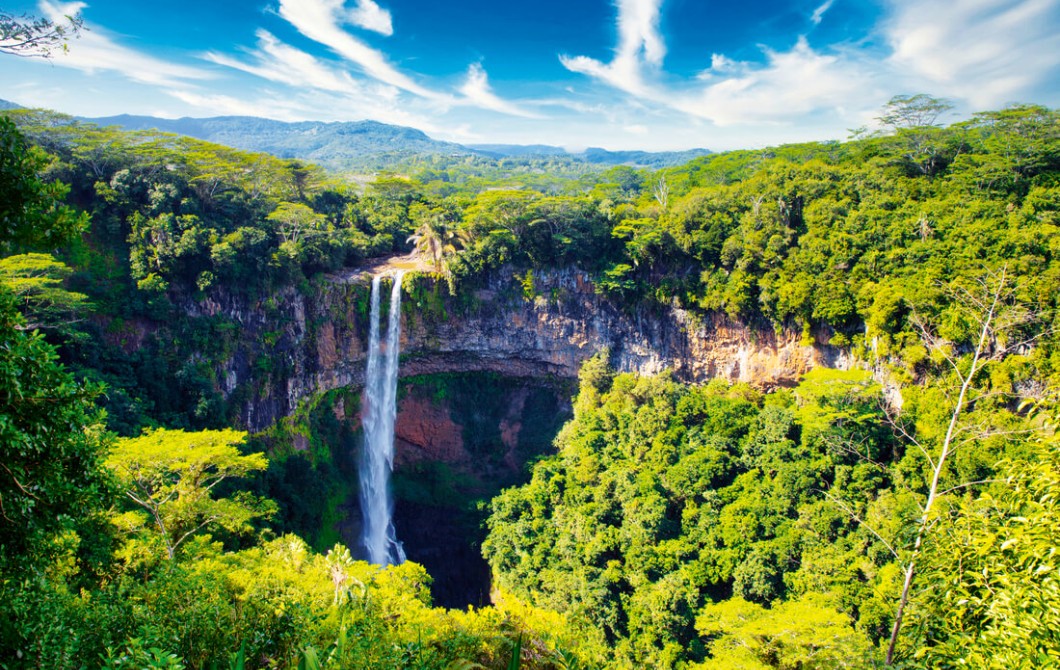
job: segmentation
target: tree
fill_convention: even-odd
[[[189,432],[159,429],[149,431],[140,437],[119,440],[106,463],[117,473],[126,498],[148,513],[165,545],[168,559],[173,560],[179,547],[200,530],[215,526],[237,534],[249,531],[253,520],[273,514],[277,508],[271,501],[241,492],[229,498],[213,498],[214,489],[223,481],[265,469],[268,461],[261,453],[241,455],[236,446],[245,439],[246,433],[232,430]]]
[[[947,167],[960,151],[960,146],[954,144],[952,135],[938,127],[938,119],[954,107],[949,101],[924,94],[895,96],[887,103],[878,119],[882,125],[890,129],[904,146],[905,151],[904,160],[905,168],[913,175],[935,176]]]
[[[924,323],[920,324],[921,333],[927,345],[948,363],[959,384],[944,434],[935,446],[924,443],[899,425],[899,432],[918,449],[928,464],[928,483],[912,546],[899,561],[902,565],[902,588],[886,653],[886,664],[893,665],[895,652],[912,586],[926,537],[937,525],[937,506],[943,497],[970,485],[966,481],[944,489],[942,485],[945,476],[949,473],[951,460],[963,440],[960,420],[975,396],[977,380],[987,363],[1002,359],[1009,352],[1029,343],[1019,338],[1019,330],[1031,317],[1023,307],[1010,305],[1007,300],[1006,270],[1002,269],[999,275],[992,277],[993,286],[982,283],[983,295],[978,296],[965,290],[954,309],[964,312],[964,321],[978,325],[970,357],[961,357],[956,354],[957,347],[941,338]]]
[[[999,483],[978,499],[962,498],[947,512],[948,524],[925,545],[919,566],[921,595],[909,613],[910,636],[916,640],[916,659],[926,667],[1040,668],[1053,666],[1060,655],[1060,583],[1055,566],[1056,547],[1060,545],[1060,454],[1054,433],[1039,441],[1030,458],[1003,462],[998,465]]]
[[[949,101],[924,94],[900,95],[892,97],[884,107],[882,113],[877,119],[885,126],[895,131],[914,128],[935,127],[940,117],[951,110],[954,106]]]
[[[57,361],[56,351],[37,333],[28,333],[9,288],[0,286],[0,563],[33,554],[55,533],[75,521],[88,519],[105,507],[112,493],[109,476],[101,465],[109,440],[93,402],[101,389],[77,383]],[[31,150],[11,121],[0,118],[0,250],[14,246],[55,246],[68,240],[87,223],[87,218],[58,203],[66,188],[42,182],[35,173],[43,159]]]
[[[42,152],[32,148],[10,119],[0,117],[0,251],[14,247],[30,247],[55,248],[88,226],[88,214],[79,214],[62,202],[70,188],[58,181],[47,183],[37,175],[46,162]]]
[[[419,224],[412,235],[405,242],[413,244],[418,252],[429,257],[437,273],[448,273],[448,268],[445,262],[446,257],[457,252],[459,246],[466,246],[467,238],[462,231],[455,230],[448,219],[449,212],[441,207],[430,208],[420,205],[414,205],[410,212],[414,219],[419,219]]]
[[[43,328],[64,328],[73,320],[76,313],[87,305],[87,297],[83,294],[67,290],[61,284],[73,271],[67,265],[46,254],[32,253],[11,256],[0,260],[0,285],[19,298],[26,322],[21,328],[28,330]]]
[[[325,216],[317,213],[307,206],[300,203],[283,202],[267,217],[269,221],[275,224],[277,232],[285,243],[297,244],[304,238],[311,235],[326,233],[327,221]]]
[[[47,18],[37,18],[27,15],[16,16],[5,11],[0,11],[0,53],[26,57],[37,56],[49,59],[56,48],[65,53],[68,49],[67,41],[71,38],[77,38],[83,27],[83,19],[80,14],[63,16],[66,22],[57,24]]]
[[[738,597],[705,607],[696,620],[696,630],[711,642],[712,659],[697,668],[862,668],[872,666],[873,651],[866,638],[855,631],[846,615],[836,610],[829,598],[819,594],[808,594],[798,599],[781,603],[769,610]]]
[[[101,389],[79,385],[57,360],[54,348],[45,342],[40,334],[24,332],[22,320],[9,293],[0,290],[0,562],[33,553],[52,534],[76,519],[86,519],[101,511],[111,494],[110,478],[101,465],[109,440],[101,424],[102,418],[93,401]]]

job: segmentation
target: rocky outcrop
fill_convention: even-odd
[[[490,370],[513,376],[575,376],[583,360],[608,347],[615,369],[650,374],[669,369],[682,381],[703,382],[718,377],[766,388],[790,384],[815,366],[846,368],[853,364],[844,350],[827,345],[823,333],[811,347],[803,345],[801,332],[746,325],[717,314],[701,316],[676,307],[627,310],[598,294],[586,273],[568,268],[535,276],[535,297],[527,300],[513,272],[497,273],[474,295],[451,298],[425,278],[412,281],[403,305],[401,376],[457,371]],[[363,383],[367,326],[368,277],[364,274],[332,277],[308,296],[289,289],[255,304],[223,293],[183,305],[190,314],[223,315],[242,326],[244,343],[217,372],[221,390],[228,398],[239,398],[241,423],[252,430],[260,430],[293,411],[303,399],[324,391]],[[259,358],[272,357],[268,381],[261,378]]]

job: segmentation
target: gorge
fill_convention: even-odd
[[[340,453],[379,474],[392,457],[395,471],[394,524],[409,559],[425,565],[432,576],[435,603],[453,607],[488,605],[491,576],[478,548],[484,536],[485,504],[505,487],[524,482],[529,461],[549,452],[555,435],[570,416],[575,377],[583,360],[606,349],[616,370],[654,374],[670,368],[677,379],[700,383],[718,377],[768,389],[792,384],[816,366],[847,368],[853,364],[848,352],[827,343],[827,333],[819,332],[808,345],[800,332],[741,323],[721,315],[697,317],[680,308],[628,309],[598,294],[586,273],[570,268],[535,274],[533,295],[527,295],[522,277],[510,269],[493,274],[477,288],[451,296],[443,283],[421,273],[395,276],[388,310],[381,310],[380,276],[356,272],[334,275],[305,293],[292,289],[256,302],[221,292],[181,305],[189,314],[238,322],[241,335],[232,354],[216,372],[229,401],[238,401],[242,425],[263,432],[325,398],[315,412],[334,416],[365,448]],[[340,506],[347,520],[339,524],[339,534],[350,548],[369,547],[364,557],[377,564],[401,562],[393,527],[368,521],[390,510],[379,478],[362,474],[359,501],[348,499]],[[357,396],[361,388],[396,404],[394,416],[376,415],[382,406]],[[394,436],[393,455],[369,458],[367,446],[386,441],[380,430]],[[268,355],[285,362],[264,379],[254,362]],[[391,352],[401,349],[400,366],[388,372]],[[306,437],[292,436],[294,450],[306,449]],[[394,395],[380,382],[393,372]],[[359,402],[366,408],[362,419],[353,410]],[[261,347],[267,339],[275,342],[270,350]],[[390,321],[384,338],[381,321]]]
[[[1059,346],[1055,326],[1060,291],[1056,111],[1029,106],[982,114],[950,127],[720,154],[654,173],[625,168],[580,175],[538,162],[423,170],[352,183],[294,161],[168,136],[88,127],[42,111],[13,112],[0,126],[14,181],[0,190],[33,195],[0,232],[0,500],[0,593],[0,659],[21,658],[15,667],[317,667],[658,667],[878,667],[897,658],[900,667],[974,667],[1056,657],[1058,626],[1040,623],[1060,610],[1051,551],[1057,544]],[[916,95],[902,106],[940,103]]]

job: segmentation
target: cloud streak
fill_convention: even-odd
[[[470,65],[464,85],[459,89],[466,101],[483,109],[499,112],[504,114],[526,118],[542,118],[541,115],[531,112],[513,103],[501,98],[494,93],[489,84],[487,74],[481,64]]]
[[[393,66],[384,54],[349,34],[342,26],[352,21],[351,13],[344,10],[344,0],[280,0],[279,14],[307,38],[326,46],[344,58],[360,67],[365,74],[376,80],[426,99],[446,103],[451,102],[451,97],[425,87]],[[378,9],[370,0],[362,0],[355,12],[370,4]]]
[[[258,39],[258,48],[254,50],[246,50],[253,62],[248,63],[217,52],[208,52],[204,58],[217,64],[242,71],[264,79],[296,87],[307,86],[326,91],[354,94],[363,93],[363,88],[346,72],[336,70],[325,65],[315,57],[281,42],[265,29],[259,29],[256,34]]]
[[[803,121],[809,114],[860,117],[897,92],[922,91],[948,96],[979,108],[1001,106],[1055,83],[1060,42],[1060,5],[1054,0],[888,0],[884,17],[872,33],[890,48],[882,57],[847,44],[815,49],[803,35],[787,50],[764,49],[762,62],[734,61],[722,54],[713,54],[711,66],[694,79],[676,83],[661,68],[667,48],[659,29],[662,0],[619,0],[616,23],[619,37],[614,57],[608,64],[585,56],[560,56],[565,67],[623,92],[642,104],[677,111],[721,126],[782,124]],[[808,19],[816,27],[831,9],[835,0],[824,0]]]
[[[666,52],[666,47],[659,29],[662,0],[619,0],[617,23],[619,41],[612,61],[608,64],[586,56],[560,56],[561,63],[570,71],[583,74],[599,79],[616,88],[636,96],[655,97],[655,93],[646,81],[644,70],[661,68]]]
[[[815,25],[819,25],[821,23],[826,12],[832,7],[834,0],[827,0],[815,9],[810,18],[811,22]]]
[[[77,69],[87,72],[106,71],[117,72],[136,82],[164,86],[183,86],[189,81],[210,79],[211,75],[204,70],[176,64],[153,57],[141,52],[118,44],[110,38],[105,30],[92,24],[81,32],[80,36],[68,52],[56,54],[52,61],[55,65]],[[57,24],[65,22],[65,17],[81,13],[87,6],[84,2],[54,3],[47,0],[42,0],[38,6],[43,16]]]
[[[1050,0],[892,0],[890,17],[882,24],[882,33],[893,51],[886,64],[895,70],[911,72],[927,88],[937,93],[970,101],[975,107],[988,107],[1002,105],[1043,85],[1055,85],[1057,72],[1056,58],[1060,50],[1060,34],[1055,30],[1060,18],[1060,5]]]

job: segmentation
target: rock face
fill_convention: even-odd
[[[611,364],[618,370],[654,374],[669,368],[682,381],[703,382],[718,377],[767,388],[791,384],[813,366],[847,368],[853,363],[843,350],[826,344],[823,332],[812,346],[803,346],[801,333],[739,323],[717,314],[700,317],[677,307],[627,310],[596,293],[588,275],[580,271],[568,269],[539,274],[534,278],[535,297],[527,299],[512,271],[495,273],[473,296],[447,297],[443,288],[422,277],[406,287],[403,311],[401,376],[481,370],[523,377],[546,376],[575,377],[582,362],[605,347],[611,350]],[[242,327],[241,346],[217,372],[221,393],[240,404],[240,422],[251,430],[261,430],[294,411],[299,402],[319,392],[363,383],[367,326],[368,276],[332,277],[308,297],[290,288],[255,305],[228,295],[212,296],[200,302],[185,301],[184,307],[190,314],[223,315]],[[271,360],[269,378],[263,380],[258,359]]]

